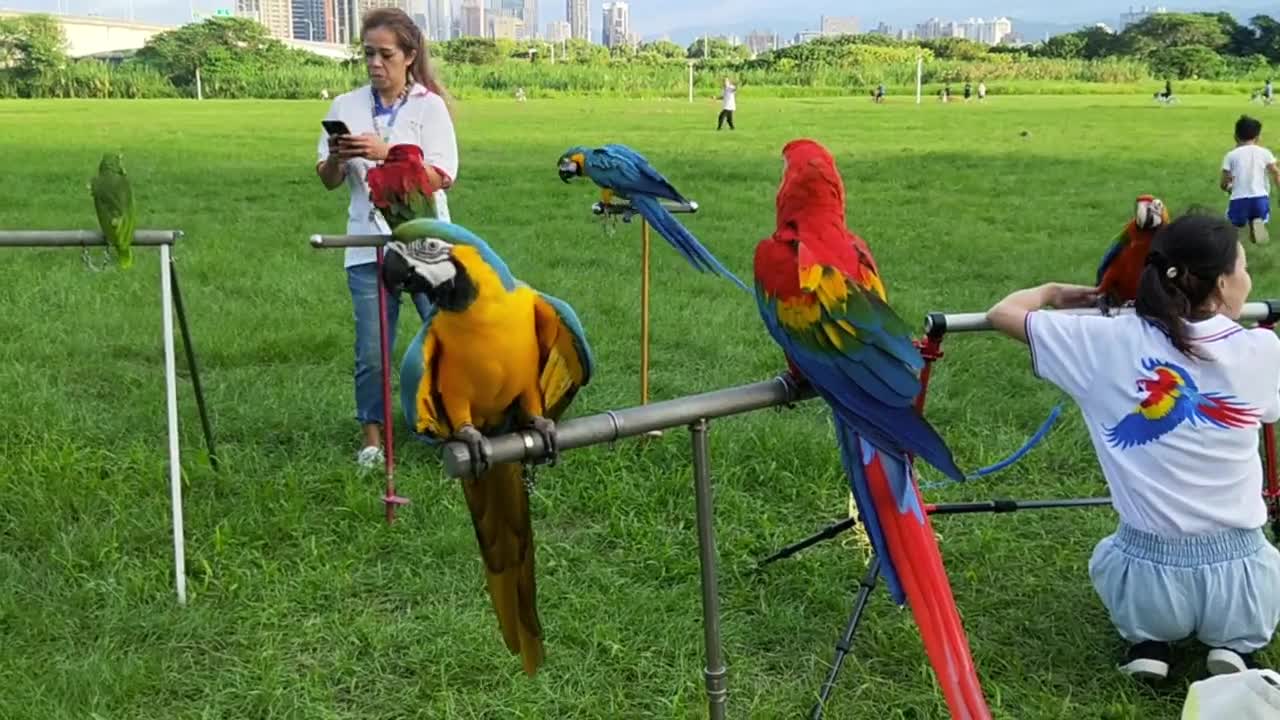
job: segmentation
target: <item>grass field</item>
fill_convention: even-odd
[[[355,475],[350,305],[339,253],[310,250],[308,234],[343,231],[345,192],[325,193],[311,170],[324,103],[316,102],[0,102],[0,228],[95,227],[86,185],[102,150],[122,148],[140,200],[142,227],[185,230],[176,254],[225,469],[217,475],[206,466],[189,386],[181,386],[190,604],[180,609],[173,599],[156,253],[142,250],[131,272],[87,272],[77,251],[6,251],[0,268],[0,718],[705,718],[697,549],[687,434],[573,452],[541,476],[533,502],[540,608],[549,660],[532,681],[500,643],[462,493],[426,447],[400,434],[400,492],[413,500],[392,528],[381,521],[380,478]],[[457,108],[462,170],[450,202],[454,218],[489,240],[522,279],[575,305],[594,344],[601,369],[571,414],[629,406],[638,402],[638,238],[634,227],[609,238],[588,211],[594,190],[558,182],[554,162],[568,145],[622,141],[640,150],[704,208],[688,225],[732,270],[749,279],[753,245],[771,231],[782,144],[801,135],[819,139],[835,151],[849,191],[848,223],[873,246],[899,313],[916,324],[928,310],[980,311],[1012,289],[1049,280],[1085,282],[1142,191],[1158,193],[1176,213],[1194,203],[1224,207],[1215,179],[1237,114],[1258,108],[1236,99],[1187,97],[1174,109],[1139,98],[997,98],[986,105],[873,105],[864,98],[742,102],[737,131],[715,133],[712,102],[472,101]],[[819,546],[755,576],[755,559],[842,516],[847,496],[825,407],[812,403],[712,423],[712,445],[731,718],[796,718],[812,704],[864,568],[865,550],[850,539]],[[1123,648],[1087,580],[1092,545],[1115,526],[1109,508],[934,519],[986,692],[997,718],[1173,718],[1204,663],[1194,646],[1164,688],[1139,688],[1111,669]],[[654,248],[652,396],[663,399],[771,377],[782,365],[749,297],[721,280],[695,274],[661,241]],[[1018,447],[1060,397],[1030,374],[1025,348],[990,336],[952,337],[931,391],[929,414],[966,468],[989,464]],[[909,614],[876,593],[827,717],[897,720],[947,717]],[[927,491],[929,500],[1089,497],[1106,492],[1077,412],[1070,409],[1043,446],[1010,471],[976,483]],[[1252,251],[1255,299],[1280,294],[1273,247]],[[407,310],[400,325],[401,351],[417,326]]]

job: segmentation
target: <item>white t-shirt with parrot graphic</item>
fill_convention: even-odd
[[[1177,350],[1159,327],[1134,314],[1106,317],[1040,310],[1027,315],[1026,330],[1035,374],[1067,392],[1079,405],[1121,521],[1134,528],[1166,537],[1209,534],[1232,528],[1257,528],[1265,524],[1267,513],[1262,494],[1263,473],[1259,449],[1260,423],[1280,420],[1280,339],[1270,329],[1247,329],[1221,314],[1187,326],[1196,348],[1208,361],[1187,357]]]

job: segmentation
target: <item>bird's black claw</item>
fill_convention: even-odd
[[[493,453],[489,440],[473,426],[468,424],[459,429],[455,435],[456,439],[465,443],[468,447],[472,471],[472,476],[477,478],[490,466],[489,459]]]
[[[545,450],[544,460],[536,464],[547,464],[553,466],[557,464],[559,452],[556,440],[556,423],[551,419],[539,416],[534,416],[531,422],[532,429],[539,434],[543,442]]]

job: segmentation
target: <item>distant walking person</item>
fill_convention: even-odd
[[[972,92],[972,86],[970,82],[966,82],[963,89],[963,96],[966,103],[970,101]]]
[[[984,81],[980,81],[977,88],[978,98],[979,102],[984,102],[987,94],[987,88]]]
[[[1273,92],[1272,79],[1268,78],[1264,86],[1263,94],[1264,104],[1270,105],[1273,101]]]
[[[722,94],[719,99],[722,99],[722,109],[718,118],[717,130],[721,130],[726,120],[727,120],[730,130],[735,130],[733,115],[736,108],[736,86],[731,82],[730,78],[726,77],[723,80]]]
[[[883,83],[879,83],[874,94],[874,101],[877,103],[883,103],[885,96],[885,87]]]

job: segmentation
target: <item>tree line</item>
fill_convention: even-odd
[[[1033,47],[992,46],[955,38],[908,42],[873,34],[824,37],[752,56],[748,47],[719,38],[699,39],[685,47],[665,40],[612,49],[580,40],[556,43],[534,40],[463,38],[431,44],[431,53],[457,94],[505,94],[521,86],[532,95],[598,93],[634,96],[678,96],[687,91],[686,62],[696,62],[698,90],[713,90],[722,74],[733,74],[746,87],[769,88],[780,94],[847,92],[883,83],[899,91],[914,85],[916,58],[925,58],[925,83],[977,81],[1019,92],[1033,83],[1142,83],[1164,78],[1257,83],[1269,75],[1280,60],[1280,22],[1261,14],[1242,24],[1226,13],[1168,13],[1150,16],[1116,33],[1097,26],[1059,35]],[[69,59],[66,40],[56,20],[46,14],[0,19],[0,97],[164,97],[193,95],[198,75],[208,97],[309,97],[340,92],[363,82],[362,58],[355,45],[348,60],[335,61],[284,45],[258,23],[242,18],[213,18],[154,35],[141,50],[111,61]]]

